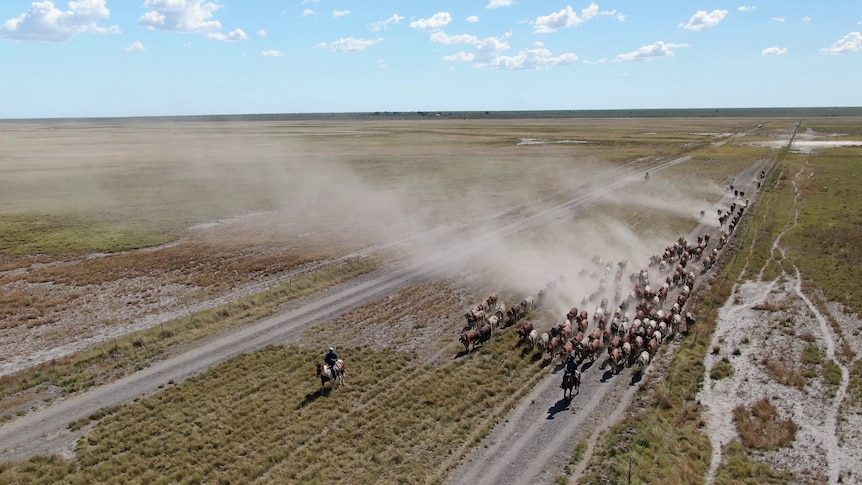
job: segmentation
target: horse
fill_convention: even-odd
[[[342,359],[338,359],[335,364],[333,369],[328,365],[324,363],[319,363],[317,366],[317,375],[321,380],[321,393],[324,391],[326,381],[331,381],[330,387],[333,388],[337,382],[340,385],[344,383],[345,374],[346,370],[344,361]]]
[[[561,387],[564,391],[564,399],[571,399],[573,396],[573,389],[579,391],[580,379],[580,371],[576,370],[572,373],[564,373],[563,379]]]

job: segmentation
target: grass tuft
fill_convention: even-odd
[[[796,433],[799,427],[792,419],[780,420],[777,410],[766,397],[754,402],[750,409],[742,406],[736,407],[733,412],[734,420],[742,442],[748,448],[767,451],[790,446],[795,439]]]

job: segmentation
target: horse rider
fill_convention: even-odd
[[[568,375],[575,376],[577,371],[577,362],[574,355],[569,355],[566,362],[565,366],[564,375],[564,382]]]
[[[331,370],[333,380],[336,376],[336,364],[339,358],[335,351],[334,347],[329,347],[328,352],[325,357],[324,360]]]

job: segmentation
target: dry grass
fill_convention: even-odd
[[[76,468],[57,458],[0,466],[0,481],[16,483],[73,482],[108,482],[121,475],[126,480],[151,482],[165,480],[177,483],[226,481],[247,483],[256,480],[283,483],[353,482],[362,483],[437,481],[436,468],[459,447],[462,439],[485,428],[489,411],[519,395],[535,373],[530,357],[510,350],[518,337],[511,331],[470,356],[429,366],[405,353],[358,348],[343,348],[342,354],[350,364],[347,385],[322,395],[311,364],[320,358],[316,351],[276,346],[228,361],[205,374],[167,389],[152,398],[92,417],[100,421],[76,449]],[[492,375],[495,386],[485,384]]]
[[[740,406],[734,409],[733,415],[742,443],[748,448],[760,450],[772,450],[790,446],[795,439],[796,433],[799,427],[792,419],[781,420],[776,409],[767,398],[763,398],[753,403],[750,409]]]
[[[768,371],[774,378],[778,382],[784,385],[795,387],[801,389],[805,387],[808,381],[804,374],[789,364],[769,359],[765,359],[763,364]]]

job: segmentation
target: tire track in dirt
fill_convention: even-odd
[[[795,174],[792,182],[794,193],[793,216],[792,223],[777,236],[772,246],[773,251],[778,251],[781,255],[782,261],[791,265],[793,269],[793,274],[782,271],[783,275],[791,279],[795,293],[803,302],[818,322],[826,347],[825,351],[827,359],[832,360],[840,369],[842,377],[834,398],[827,410],[825,427],[820,429],[820,438],[825,445],[829,479],[829,483],[839,483],[841,463],[852,463],[856,457],[852,457],[843,451],[838,441],[838,413],[847,391],[849,384],[849,371],[835,355],[836,344],[837,340],[833,330],[825,318],[802,290],[802,276],[798,268],[792,260],[787,257],[785,251],[780,245],[780,241],[783,236],[798,225],[799,211],[797,206],[800,194],[795,181],[804,174],[805,166]]]
[[[767,301],[771,293],[778,287],[782,278],[788,280],[793,293],[800,299],[817,322],[825,347],[826,357],[838,366],[842,374],[841,382],[826,411],[823,426],[808,427],[825,451],[829,483],[840,483],[841,463],[854,463],[855,457],[842,449],[838,440],[838,414],[849,385],[849,370],[835,356],[837,338],[827,320],[802,290],[802,275],[797,266],[787,256],[781,244],[781,238],[798,225],[799,213],[798,204],[800,195],[795,180],[801,177],[805,170],[803,166],[791,182],[794,192],[794,200],[788,216],[788,221],[773,241],[770,249],[771,255],[757,274],[756,280],[741,287],[735,286],[732,294],[738,295],[738,302],[729,301],[720,311],[719,322],[752,321],[751,309]],[[707,427],[712,447],[711,461],[705,479],[705,483],[714,483],[723,456],[722,447],[737,437],[733,420],[733,411],[736,401],[717,398],[708,386],[702,390],[703,402],[708,402]],[[780,277],[768,282],[763,282],[763,276],[769,264],[776,264],[783,270]],[[791,274],[784,269],[787,263],[794,269]],[[710,367],[707,361],[706,370],[708,377]]]

